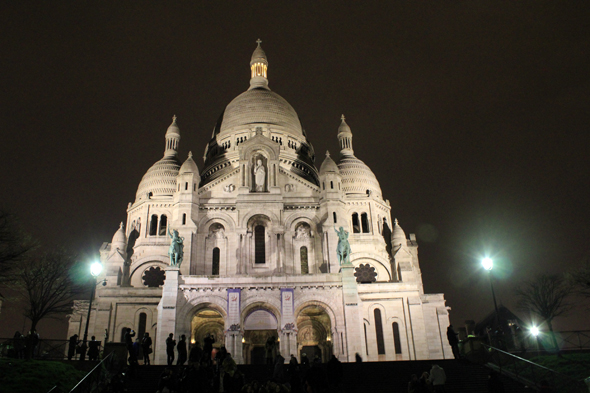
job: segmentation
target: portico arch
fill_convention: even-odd
[[[300,356],[306,355],[311,362],[317,355],[324,363],[329,360],[333,352],[333,327],[334,323],[324,305],[318,304],[320,302],[309,302],[299,307],[296,314],[297,338],[297,351]]]
[[[275,306],[262,302],[255,302],[245,307],[242,312],[241,317],[241,325],[244,331],[243,350],[243,356],[246,364],[262,364],[266,363],[269,356],[274,359],[279,350],[278,345],[278,333],[280,317],[280,312]],[[274,343],[274,347],[270,351],[267,343],[269,340]]]

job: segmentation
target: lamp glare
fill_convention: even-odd
[[[96,277],[101,273],[102,269],[102,264],[99,262],[93,262],[90,268],[91,273],[93,277]]]
[[[538,327],[534,326],[530,329],[531,334],[536,337],[537,336],[538,336],[540,332]]]
[[[482,265],[484,268],[484,269],[489,271],[492,270],[493,266],[493,260],[490,258],[487,257],[482,260]]]

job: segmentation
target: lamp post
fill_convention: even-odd
[[[88,331],[89,325],[89,321],[91,312],[91,308],[94,297],[96,286],[97,285],[96,280],[97,276],[101,273],[102,269],[102,264],[99,262],[94,262],[90,267],[90,271],[93,278],[92,287],[87,317],[84,335],[83,338],[83,342],[81,348],[80,357],[80,361],[84,361],[85,359],[87,348]]]
[[[497,304],[493,283],[491,272],[493,268],[493,261],[491,258],[487,257],[481,261],[483,268],[488,271],[488,275],[492,294],[494,303],[495,311],[496,328],[500,327],[499,326],[499,316]]]
[[[539,345],[539,337],[540,331],[538,327],[534,326],[530,329],[530,333],[534,336],[535,340],[537,355],[538,357],[539,355],[540,348]]]

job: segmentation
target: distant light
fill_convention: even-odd
[[[534,326],[530,329],[531,334],[536,337],[537,336],[540,334],[540,331],[538,327]]]
[[[245,343],[246,342],[244,336],[242,339],[242,343]]]
[[[193,338],[192,340],[191,338],[191,344],[195,344],[196,342],[197,341]]]
[[[483,259],[481,263],[485,270],[491,271],[493,267],[493,261],[491,258],[487,257]]]
[[[103,266],[102,265],[100,262],[95,262],[91,264],[90,271],[93,277],[97,277],[102,271]]]

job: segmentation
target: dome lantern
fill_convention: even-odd
[[[261,88],[268,89],[268,81],[267,77],[268,61],[265,53],[260,44],[262,42],[259,38],[256,42],[258,44],[252,55],[250,63],[251,72],[250,89]]]
[[[180,131],[176,121],[177,118],[175,114],[172,119],[173,121],[167,130],[165,138],[166,138],[166,146],[164,156],[169,157],[176,156],[178,151],[178,147],[180,139]]]
[[[348,156],[354,156],[354,152],[352,146],[352,133],[350,128],[346,122],[343,114],[341,117],[341,123],[338,129],[338,139],[340,143],[341,149],[341,155]]]

